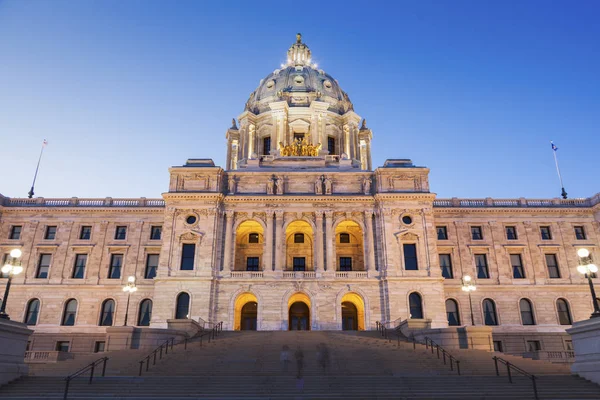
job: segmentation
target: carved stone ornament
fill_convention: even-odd
[[[179,238],[180,242],[185,241],[196,241],[200,239],[201,237],[201,236],[192,232],[187,232],[179,236]]]
[[[401,240],[406,241],[414,241],[418,240],[418,236],[412,233],[406,233],[400,237]]]

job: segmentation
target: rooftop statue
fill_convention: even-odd
[[[278,145],[280,154],[282,157],[295,156],[303,156],[314,157],[318,156],[322,146],[321,142],[316,146],[309,143],[306,138],[294,140],[291,145],[285,145],[280,141]]]

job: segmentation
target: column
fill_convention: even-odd
[[[283,231],[283,211],[275,211],[275,238],[276,242],[275,257],[275,269],[280,271],[285,269],[285,259],[284,246],[283,242],[285,238],[285,234]]]
[[[373,229],[373,218],[372,220],[373,213],[370,211],[365,212],[366,230],[366,243],[367,245],[366,250],[367,254],[365,254],[366,268],[367,271],[372,270],[376,270],[375,257],[375,251]]]
[[[315,271],[319,273],[323,271],[324,262],[323,257],[323,215],[322,211],[317,211],[315,220],[316,222],[316,229],[314,241],[314,267]]]
[[[332,219],[333,213],[330,211],[325,212],[326,222],[326,245],[327,263],[325,269],[329,271],[333,272],[333,268],[334,264],[333,261],[334,257],[333,252],[333,242],[335,239],[333,236],[333,228]]]
[[[271,271],[273,268],[273,264],[272,260],[273,254],[273,218],[274,214],[272,210],[267,210],[266,226],[265,239],[265,246],[263,254],[263,271]]]
[[[223,270],[226,270],[228,268],[233,272],[234,264],[231,259],[232,253],[232,244],[233,246],[232,237],[233,222],[234,212],[232,211],[226,211],[225,214],[226,219],[225,238],[224,252],[223,263]]]

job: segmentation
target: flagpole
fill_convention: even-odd
[[[567,199],[567,192],[565,191],[563,182],[559,167],[559,166],[556,153],[557,147],[553,144],[552,140],[551,142],[555,163],[561,187],[561,195],[563,199]]]
[[[41,150],[38,160],[33,180],[32,186],[29,192],[28,193],[28,198],[32,198],[34,194],[34,188],[39,168],[41,159],[42,157],[43,151],[48,142],[46,141],[48,140],[44,139]]]

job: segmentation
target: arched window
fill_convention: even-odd
[[[39,312],[40,305],[40,301],[37,299],[31,299],[28,304],[27,307],[26,311],[25,320],[24,322],[28,325],[32,326],[37,324]]]
[[[113,326],[113,320],[115,305],[114,300],[110,299],[106,299],[102,304],[99,325],[102,326]]]
[[[459,326],[460,324],[460,318],[458,309],[458,305],[456,301],[452,299],[448,299],[445,303],[448,322],[449,326]]]
[[[423,315],[422,302],[421,296],[418,293],[414,292],[409,295],[410,318],[413,319],[423,319]]]
[[[562,325],[572,325],[572,319],[570,310],[568,302],[564,299],[561,298],[557,300],[556,305],[559,319],[559,323]]]
[[[496,307],[494,301],[490,299],[484,299],[483,304],[484,324],[492,326],[498,325],[498,320],[497,316]]]
[[[148,299],[145,299],[140,302],[138,320],[138,326],[149,326],[150,324],[152,312],[152,300]]]
[[[175,319],[189,319],[189,308],[190,298],[189,294],[183,292],[178,295],[177,299],[176,312]]]
[[[61,325],[66,326],[74,326],[76,317],[77,309],[77,300],[71,299],[65,303],[62,321],[61,320]]]
[[[531,303],[528,299],[521,299],[519,303],[520,310],[522,323],[524,325],[535,325],[536,323],[534,317],[533,311],[533,307]]]

